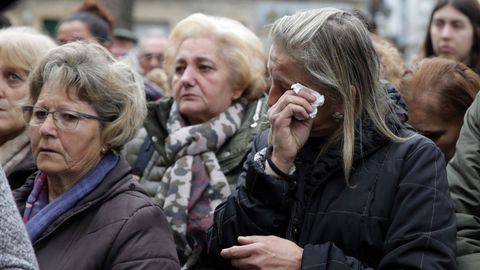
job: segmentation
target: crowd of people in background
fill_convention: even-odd
[[[0,269],[447,269],[480,269],[480,96],[480,3],[476,0],[439,0],[432,11],[422,47],[412,64],[405,64],[400,50],[386,38],[375,33],[375,26],[363,12],[326,8],[303,11],[280,17],[271,26],[268,47],[252,30],[237,20],[195,12],[179,21],[168,34],[156,28],[139,35],[130,29],[116,28],[114,19],[100,1],[85,1],[76,11],[59,20],[54,39],[29,27],[12,25],[2,16],[0,40]]]

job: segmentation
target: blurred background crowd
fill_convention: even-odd
[[[262,40],[266,40],[268,31],[266,26],[281,16],[294,13],[296,11],[325,7],[334,7],[346,10],[360,10],[375,22],[377,33],[391,40],[403,53],[406,63],[410,63],[420,47],[427,27],[429,15],[436,1],[432,0],[340,0],[336,1],[326,0],[298,0],[294,1],[276,0],[179,0],[102,0],[115,19],[115,27],[128,29],[140,36],[152,28],[168,33],[176,23],[190,14],[200,12],[212,15],[223,16],[238,20],[254,31]],[[24,0],[4,14],[16,25],[28,25],[46,32],[54,38],[57,22],[67,14],[73,13],[83,1],[79,0]]]

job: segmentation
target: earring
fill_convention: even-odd
[[[335,112],[331,115],[335,122],[337,122],[337,123],[342,121],[344,117],[344,116],[345,115],[340,112]]]
[[[100,151],[101,154],[105,154],[106,152],[107,151],[105,146],[102,146],[101,150]]]

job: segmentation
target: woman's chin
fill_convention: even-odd
[[[194,110],[191,108],[186,107],[184,110],[180,109],[179,112],[185,120],[186,120],[191,124],[197,124],[203,122],[203,121],[199,119],[203,119],[203,113],[197,110]]]
[[[39,170],[47,174],[51,174],[60,173],[65,170],[64,166],[61,166],[61,163],[58,161],[56,162],[52,160],[51,161],[39,160],[41,161],[37,161],[37,166]]]

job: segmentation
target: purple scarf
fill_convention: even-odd
[[[109,172],[115,167],[119,160],[118,156],[112,152],[108,152],[94,168],[93,168],[71,188],[63,193],[52,202],[48,203],[48,190],[46,176],[42,171],[38,174],[34,182],[34,187],[27,200],[26,207],[23,216],[23,220],[26,225],[27,231],[32,242],[34,242],[47,227],[51,224],[61,215],[72,208],[82,199],[98,186]]]

